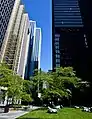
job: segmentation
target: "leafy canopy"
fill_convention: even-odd
[[[13,101],[14,104],[14,99],[20,99],[28,101],[32,100],[30,93],[30,81],[24,80],[14,72],[8,68],[8,67],[5,63],[1,63],[0,66],[0,86],[7,87],[7,93],[8,97],[11,97]],[[27,97],[28,100],[26,100]]]
[[[41,98],[45,99],[48,98],[46,99],[59,98],[64,97],[69,98],[72,94],[72,88],[78,87],[79,80],[80,79],[76,77],[76,73],[74,72],[72,67],[60,67],[55,69],[57,70],[54,72],[48,72],[48,73],[38,70],[38,73],[37,70],[34,76],[35,77],[31,77],[32,90],[33,89],[37,90],[34,92],[36,93],[40,92],[42,94]],[[39,89],[38,87],[39,85]]]

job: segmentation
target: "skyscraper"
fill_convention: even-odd
[[[7,28],[10,18],[14,4],[15,0],[0,0],[0,51],[1,49],[4,38],[5,34],[7,34],[6,29],[7,31]]]
[[[25,13],[24,15],[23,13],[23,20],[22,18],[23,21],[21,25],[21,28],[20,28],[22,31],[22,35],[21,39],[22,37],[21,41],[22,41],[20,45],[22,45],[20,47],[20,51],[18,52],[19,54],[18,60],[17,73],[18,74],[24,79],[25,75],[25,70],[27,63],[28,52],[30,40],[30,21],[28,16],[29,15]]]
[[[89,48],[91,47],[92,49],[92,39],[91,41],[92,35],[92,16],[90,12],[91,10],[92,12],[92,5],[91,0],[79,0],[80,11],[81,11],[83,22],[85,30],[86,38],[87,36],[87,41]]]
[[[37,28],[36,26],[36,22],[31,20],[30,23],[30,33],[31,31],[30,35],[30,39],[29,50],[28,54],[29,54],[27,59],[28,59],[26,67],[25,78],[27,79],[31,78],[29,77],[34,75],[34,70],[36,69],[40,69],[40,65],[41,51],[41,42],[42,38],[41,37],[42,33],[41,32],[41,28]]]
[[[34,21],[30,20],[30,40],[28,54],[27,61],[25,73],[25,79],[29,79],[30,76],[32,76],[34,68],[34,62],[31,61],[32,59],[33,45],[34,45],[35,37],[36,21]]]
[[[87,63],[86,61],[87,67],[87,73],[86,71],[87,75],[87,80],[91,81],[92,83],[92,79],[90,78],[91,76],[92,70],[91,66],[92,68],[92,51],[91,53],[92,49],[92,15],[90,11],[92,11],[92,2],[91,4],[92,1],[90,0],[80,0],[79,3],[81,13],[83,21],[84,27],[84,31],[86,35],[85,39],[86,38],[87,47],[88,45],[87,53],[86,58],[87,56]]]
[[[85,55],[87,47],[87,45],[85,39],[86,36],[84,32],[84,28],[82,18],[80,11],[79,3],[78,0],[52,0],[52,48],[53,54],[52,52],[53,64],[53,70],[56,67],[61,66],[65,67],[68,66],[72,66],[76,71],[78,75],[78,76],[82,77],[84,75],[82,74],[86,72],[86,68],[85,61],[86,63]]]
[[[14,45],[16,44],[15,41],[17,40],[15,34],[13,32],[15,25],[16,20],[18,11],[19,9],[20,4],[20,0],[15,0],[15,2],[13,6],[12,12],[10,17],[8,25],[5,36],[4,35],[4,40],[3,44],[1,48],[0,57],[1,63],[3,60],[7,61],[7,62],[10,66],[12,68],[14,54],[15,50],[14,50],[16,46]]]
[[[4,16],[3,12],[4,6],[6,11],[5,12],[7,11],[8,8],[9,7],[9,11],[8,12],[10,12],[10,8],[11,8],[11,14],[10,14],[10,17],[5,19],[4,21],[2,21],[2,24],[5,25],[5,23],[4,22],[5,20],[8,20],[8,22],[7,22],[7,28],[3,26],[3,28],[0,26],[1,31],[0,31],[0,36],[2,36],[2,34],[3,34],[3,43],[1,43],[2,44],[2,47],[0,47],[2,49],[0,50],[0,62],[3,62],[3,61],[6,62],[10,69],[12,69],[14,72],[21,76],[24,79],[25,77],[26,79],[28,78],[34,74],[32,73],[34,71],[34,69],[37,69],[40,68],[40,52],[41,52],[41,29],[36,27],[36,22],[35,21],[31,21],[29,20],[29,17],[27,13],[25,13],[25,11],[24,11],[24,5],[21,4],[21,0],[16,0],[14,1],[14,4],[12,3],[13,2],[13,0],[11,0],[11,2],[9,1],[9,3],[8,3],[8,0],[6,0],[4,1],[2,0],[0,2],[1,3],[0,9],[1,8],[1,11],[0,12],[1,14],[0,15],[3,15]],[[3,34],[4,32],[3,30],[6,30],[6,33],[5,34]],[[0,20],[2,20],[3,19],[3,17],[0,17]],[[8,7],[6,5],[9,4]],[[13,5],[9,7],[9,5]],[[2,39],[0,39],[0,41],[2,41]],[[4,4],[7,3],[6,5]],[[0,22],[1,23],[1,21]]]
[[[25,72],[25,67],[28,53],[27,52],[29,43],[30,33],[29,29],[30,25],[28,14],[24,12],[24,5],[21,5],[21,0],[15,0],[15,2],[13,6],[11,15],[9,21],[5,36],[4,35],[4,40],[1,50],[0,54],[1,52],[0,58],[1,62],[3,61],[7,63],[8,64],[10,69],[14,70],[14,72],[18,74],[23,78],[24,78]]]

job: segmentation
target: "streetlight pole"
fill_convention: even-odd
[[[39,99],[41,96],[39,92],[39,78],[38,80],[38,95]],[[40,67],[40,72],[37,73],[40,73],[40,81],[41,79],[41,69]]]

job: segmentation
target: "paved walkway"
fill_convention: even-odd
[[[15,119],[23,115],[28,113],[30,111],[11,111],[7,113],[0,113],[0,119]],[[30,106],[30,110],[38,109],[40,107]]]
[[[16,118],[25,114],[29,112],[21,111],[12,111],[8,113],[1,113],[0,115],[0,119],[16,119]]]

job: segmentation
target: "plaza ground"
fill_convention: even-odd
[[[47,109],[41,109],[32,111],[28,113],[23,116],[22,116],[17,119],[92,119],[92,113],[84,112],[83,113],[80,109],[68,108],[64,108],[60,110],[59,110],[57,114],[51,114],[47,113]]]
[[[25,114],[29,112],[23,111],[12,111],[8,113],[0,113],[0,119],[15,119],[20,116]]]
[[[29,111],[25,111],[17,110],[13,110],[15,111],[10,111],[7,113],[0,113],[0,119],[15,119],[23,115],[28,113]],[[29,110],[31,110],[31,111],[37,109],[41,107],[31,106],[30,106]]]

